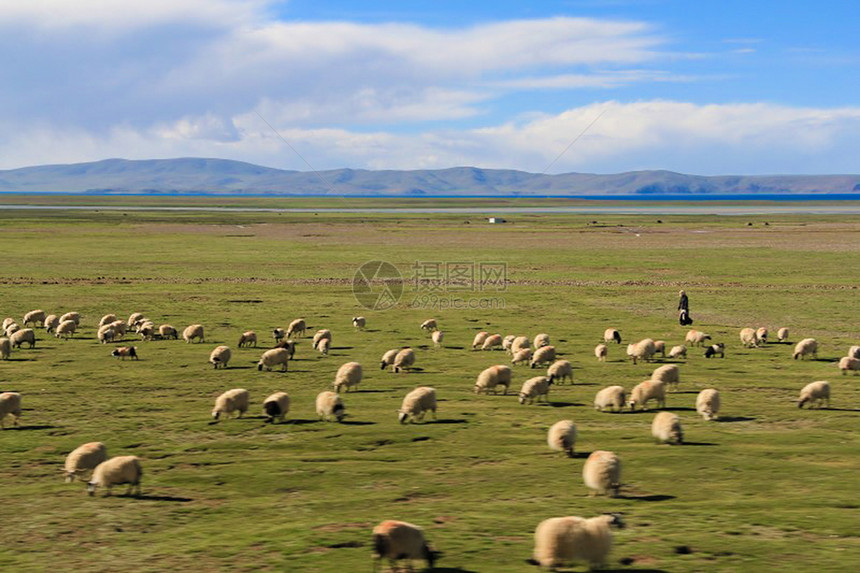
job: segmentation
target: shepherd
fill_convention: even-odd
[[[679,290],[679,301],[678,305],[679,315],[679,323],[683,326],[687,326],[692,324],[693,322],[689,315],[689,300],[687,295],[684,290]]]

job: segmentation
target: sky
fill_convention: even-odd
[[[535,173],[614,173],[652,168],[695,174],[858,174],[860,141],[860,3],[847,0],[698,0],[437,1],[223,0],[0,0],[0,169],[123,158],[217,157],[291,170],[356,169],[428,169],[468,166],[524,170]]]

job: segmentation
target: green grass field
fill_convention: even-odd
[[[441,556],[438,571],[529,572],[535,526],[547,517],[623,511],[629,528],[616,533],[608,568],[626,571],[844,571],[860,569],[859,479],[860,377],[841,375],[834,363],[860,340],[857,323],[859,221],[851,217],[773,216],[763,217],[647,216],[510,215],[511,224],[490,226],[476,216],[54,211],[0,212],[2,314],[20,321],[29,309],[82,313],[82,330],[68,342],[38,331],[36,348],[16,350],[0,367],[0,389],[22,392],[24,409],[19,429],[0,432],[0,488],[3,498],[1,568],[22,571],[159,571],[186,568],[208,571],[370,571],[372,526],[384,519],[402,519],[422,526]],[[654,412],[598,413],[590,405],[598,389],[616,383],[630,390],[657,366],[623,360],[626,342],[649,337],[680,345],[687,330],[677,324],[675,309],[679,287],[689,292],[694,325],[728,346],[726,358],[706,360],[696,348],[681,365],[681,387],[667,397],[668,408],[681,416],[688,446],[655,445],[649,432]],[[511,360],[504,352],[470,352],[471,339],[479,330],[530,336],[544,331],[575,369],[573,385],[553,386],[548,404],[519,405],[514,391],[538,370],[516,366],[512,396],[475,396],[474,379],[484,367]],[[105,441],[111,456],[133,454],[144,460],[143,496],[87,497],[84,483],[65,484],[61,471],[66,454],[85,441]],[[118,361],[95,339],[97,320],[109,311],[123,318],[136,311],[180,329],[198,321],[206,327],[206,343],[134,340],[140,361]],[[506,263],[508,283],[501,289],[429,292],[410,281],[416,261],[425,270],[444,263]],[[298,317],[334,333],[331,355],[321,358],[302,337],[288,373],[256,371],[256,360],[272,342],[270,331]],[[352,293],[352,277],[362,262],[388,260],[408,279],[398,306],[384,312],[361,308]],[[343,424],[318,422],[314,410],[315,395],[329,388],[339,365],[354,360],[363,363],[365,376],[357,391],[343,395],[348,415]],[[619,499],[589,496],[580,476],[584,457],[596,449],[614,450],[622,459],[624,488]],[[819,360],[792,361],[793,343],[741,348],[737,331],[746,326],[789,327],[791,343],[812,336],[820,342]],[[405,394],[417,385],[434,386],[440,399],[438,421],[400,426],[396,412]],[[237,386],[251,391],[252,409],[245,417],[210,425],[214,398]],[[575,420],[579,435],[573,460],[546,447],[546,429],[561,418]],[[828,379],[833,390],[831,409],[799,410],[795,400],[802,385]],[[417,350],[417,372],[396,375],[378,368],[384,350],[407,345]],[[261,401],[279,389],[290,394],[293,404],[286,424],[265,425]],[[722,421],[705,423],[693,409],[697,392],[709,386],[722,392]],[[598,363],[592,352],[607,326],[621,330],[625,345],[611,346],[608,363]],[[219,343],[234,349],[229,369],[213,371],[206,358]],[[437,350],[418,324],[434,316],[446,336]],[[261,348],[236,349],[241,331],[256,330]],[[367,316],[367,330],[358,333],[350,324],[353,315]],[[450,308],[452,299],[462,299],[466,308]]]

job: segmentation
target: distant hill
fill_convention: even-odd
[[[174,194],[197,193],[220,194],[263,194],[351,196],[368,195],[395,196],[511,196],[622,195],[675,194],[679,195],[736,194],[855,193],[860,197],[860,175],[697,176],[657,170],[604,175],[577,173],[549,175],[510,170],[463,167],[434,170],[367,170],[337,169],[317,173],[274,169],[232,160],[195,158],[135,160],[111,159],[88,163],[37,166],[0,171],[0,192],[49,192],[123,194],[131,193]]]

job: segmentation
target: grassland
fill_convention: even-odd
[[[0,213],[2,315],[20,319],[29,309],[82,312],[83,332],[68,342],[40,334],[36,348],[17,351],[0,365],[0,389],[21,391],[25,408],[20,429],[0,432],[0,484],[3,496],[1,567],[8,570],[101,571],[114,570],[361,571],[370,569],[370,528],[383,518],[403,519],[424,526],[430,540],[442,553],[440,571],[528,572],[534,527],[546,517],[624,511],[629,527],[617,534],[609,569],[667,571],[855,570],[860,567],[858,377],[840,375],[833,362],[860,339],[857,324],[859,221],[846,217],[769,216],[764,218],[599,216],[522,215],[507,225],[489,226],[476,217],[320,214],[15,211]],[[655,364],[632,365],[614,345],[607,364],[596,362],[591,352],[607,326],[619,327],[626,342],[648,336],[679,345],[686,330],[677,325],[674,309],[678,288],[687,288],[696,325],[727,345],[727,358],[706,360],[695,350],[681,367],[682,388],[668,397],[668,407],[681,416],[689,446],[655,446],[650,436],[651,413],[598,414],[590,406],[596,390],[613,383],[631,387],[648,376]],[[398,307],[383,312],[363,309],[352,294],[352,278],[359,265],[370,260],[389,260],[409,279],[414,262],[505,262],[508,282],[504,290],[440,293],[440,299],[494,299],[493,308],[421,308],[424,293],[408,282]],[[575,364],[575,384],[552,388],[549,405],[520,406],[514,396],[475,396],[470,389],[481,368],[508,361],[502,352],[469,352],[468,347],[477,330],[521,334],[549,333],[560,352]],[[111,455],[134,454],[144,459],[143,498],[86,496],[83,484],[64,485],[60,470],[66,453],[85,441],[104,440]],[[200,321],[208,329],[205,345],[170,341],[137,342],[141,361],[114,361],[94,337],[100,315],[136,312],[178,327]],[[331,355],[319,358],[303,338],[288,374],[258,372],[254,366],[262,349],[235,349],[240,332],[254,328],[266,345],[269,330],[300,316],[335,333]],[[365,364],[361,390],[344,396],[349,415],[343,424],[317,422],[313,398],[329,385],[338,366],[351,359]],[[607,448],[622,456],[624,489],[619,499],[589,497],[580,477],[586,453]],[[789,344],[744,350],[736,335],[741,326],[789,327],[792,342],[811,335],[822,343],[818,361],[792,361]],[[395,413],[405,392],[417,385],[435,386],[441,399],[438,422],[399,426]],[[249,388],[255,407],[245,419],[209,424],[214,396],[232,387]],[[558,419],[573,419],[579,427],[578,457],[569,459],[546,448],[546,429]],[[833,385],[833,408],[811,411],[795,407],[799,387],[823,378]],[[405,345],[416,347],[418,371],[400,376],[377,369],[383,351]],[[293,403],[286,425],[265,425],[259,408],[264,397],[280,389],[290,393]],[[694,415],[695,394],[708,386],[723,393],[723,421],[706,423]],[[210,349],[221,343],[234,347],[231,369],[214,371],[206,362]],[[445,333],[444,348],[434,349],[417,324],[433,315]],[[354,332],[349,319],[360,314],[368,317],[367,331]],[[514,386],[536,372],[517,366]]]

